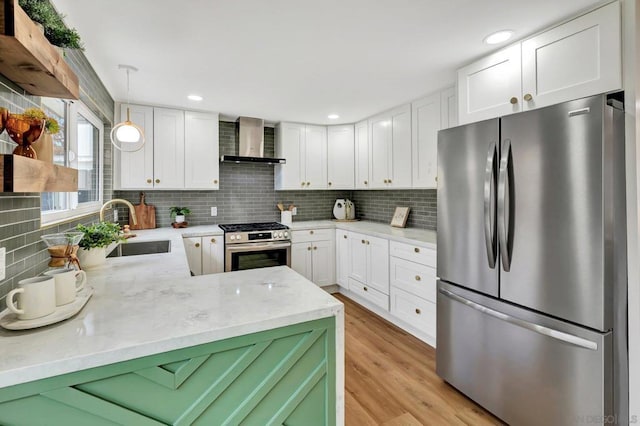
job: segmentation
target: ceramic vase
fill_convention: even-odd
[[[106,262],[106,247],[95,247],[88,250],[83,248],[78,251],[78,258],[82,269],[89,269],[101,266]]]

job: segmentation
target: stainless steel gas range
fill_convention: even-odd
[[[218,225],[225,232],[225,272],[284,265],[291,266],[291,239],[288,227],[276,222],[267,223],[234,224]]]

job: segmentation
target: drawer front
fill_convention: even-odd
[[[419,298],[412,294],[393,287],[390,292],[391,313],[400,319],[422,332],[435,338],[436,334],[436,304],[426,300]]]
[[[312,229],[310,230],[302,230],[292,231],[291,235],[292,243],[299,242],[308,242],[326,240],[334,240],[335,230],[333,229]]]
[[[394,257],[390,257],[390,269],[391,285],[434,303],[437,301],[436,292],[437,284],[435,267],[434,268]]]
[[[436,266],[436,250],[422,246],[390,241],[390,255],[396,257],[418,263],[435,268]]]
[[[390,309],[389,308],[389,296],[369,286],[367,286],[349,277],[349,290],[361,297],[378,306],[386,310]]]

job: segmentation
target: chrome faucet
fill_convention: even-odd
[[[117,203],[121,203],[127,205],[129,208],[131,217],[134,225],[137,225],[137,219],[134,207],[129,201],[122,199],[113,199],[104,203],[101,208],[99,213],[100,221],[104,221],[104,212],[106,208],[110,205]]]

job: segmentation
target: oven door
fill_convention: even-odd
[[[225,272],[267,267],[278,266],[290,266],[291,262],[291,244],[288,240],[287,242],[260,242],[231,245],[227,245],[225,251]]]

